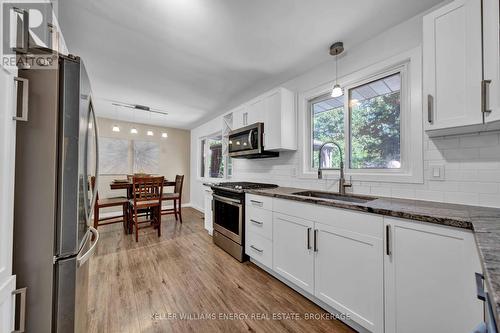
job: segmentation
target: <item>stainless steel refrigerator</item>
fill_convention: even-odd
[[[24,109],[22,117],[26,121],[18,121],[16,143],[13,272],[16,276],[18,288],[27,288],[25,310],[17,320],[25,323],[26,332],[87,332],[87,303],[89,283],[89,258],[95,250],[99,235],[89,222],[95,196],[89,184],[90,177],[98,175],[98,138],[89,80],[82,61],[79,57],[57,55],[54,66],[18,70],[22,86],[18,99],[18,109]]]

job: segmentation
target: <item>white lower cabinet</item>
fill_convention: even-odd
[[[312,237],[314,222],[278,213],[273,213],[273,268],[277,273],[309,293],[314,293],[314,256],[312,242]]]
[[[482,272],[475,246],[472,232],[458,229],[432,225],[405,220],[385,218],[385,224],[387,229],[388,241],[384,263],[385,269],[385,309],[386,333],[401,333],[442,332],[469,333],[483,318],[482,304],[476,296],[474,272]]]
[[[405,333],[438,332],[469,333],[483,318],[482,302],[477,300],[475,286],[475,272],[482,272],[472,232],[467,230],[414,221],[385,217],[378,215],[310,204],[281,199],[272,199],[253,195],[250,199],[256,202],[266,202],[267,211],[261,208],[249,208],[246,213],[247,233],[246,253],[254,260],[269,268],[271,273],[282,278],[288,283],[303,290],[310,299],[329,310],[333,310],[349,316],[346,323],[358,329],[379,333]],[[254,226],[247,226],[250,220],[267,223],[272,213],[272,233],[259,230]]]
[[[320,223],[315,223],[315,231],[317,235],[317,240],[314,267],[314,274],[315,280],[314,295],[322,301],[344,314],[348,314],[352,320],[373,332],[383,332],[383,239],[335,227],[332,218],[332,225]],[[382,218],[363,214],[356,214],[357,216],[372,220],[376,223],[382,224]]]

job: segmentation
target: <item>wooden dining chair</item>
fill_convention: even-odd
[[[139,230],[151,226],[157,229],[158,237],[161,237],[161,206],[163,190],[164,177],[133,177],[132,192],[132,199],[129,200],[129,220],[133,222],[133,229],[135,229],[135,237],[137,243]],[[145,216],[145,219],[139,220],[142,211],[147,210],[151,213]],[[149,224],[146,226],[141,227],[138,225],[147,223]]]
[[[126,233],[128,233],[127,217],[128,211],[128,199],[125,197],[120,196],[120,197],[103,198],[99,198],[99,194],[97,190],[96,194],[96,198],[94,206],[93,219],[94,228],[97,229],[101,226],[118,223],[123,223],[123,226]],[[104,218],[100,218],[100,208],[117,207],[122,206],[122,214],[108,217]],[[95,188],[95,177],[91,177],[91,187],[93,191]]]
[[[176,175],[174,193],[167,193],[163,194],[162,198],[162,202],[165,201],[173,201],[173,208],[163,209],[161,212],[162,215],[174,214],[176,221],[179,217],[181,224],[182,222],[182,210],[181,206],[182,192],[183,185],[184,175]]]

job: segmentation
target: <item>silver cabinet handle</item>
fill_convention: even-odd
[[[22,92],[22,112],[21,117],[17,116],[17,110],[16,108],[16,113],[15,117],[14,115],[12,120],[28,122],[28,115],[29,87],[29,82],[26,78],[15,77],[14,80],[17,84],[18,89],[19,91],[19,86],[21,86]]]
[[[390,225],[386,225],[386,253],[389,257],[390,256],[392,255],[391,240],[391,227]]]
[[[261,207],[263,206],[263,202],[254,200],[250,200],[251,203],[255,205],[257,205]]]
[[[81,266],[89,259],[91,255],[95,252],[96,246],[99,240],[99,234],[98,230],[90,226],[89,225],[89,230],[93,235],[94,236],[89,239],[95,238],[94,239],[93,243],[88,251],[82,255],[78,255],[76,259],[77,264],[77,268]]]
[[[249,246],[254,250],[260,253],[263,253],[263,250],[258,248],[253,245]]]
[[[255,224],[259,225],[263,225],[263,222],[257,221],[253,219],[251,219],[249,220]]]
[[[427,103],[428,121],[431,125],[433,122],[433,112],[434,100],[432,95],[428,94],[427,99]]]
[[[491,84],[491,80],[482,80],[481,85],[481,110],[483,114],[490,113],[493,111],[489,108],[489,85]]]
[[[318,252],[318,248],[317,243],[318,243],[317,239],[318,229],[315,229],[314,232],[313,243],[314,243],[313,247],[314,245],[314,252]]]
[[[16,45],[17,46],[12,49],[16,52],[23,53],[27,53],[29,48],[29,11],[21,8],[13,7],[12,9],[16,14],[16,26],[17,24],[17,14],[23,15],[22,16],[22,33],[21,35],[17,34],[16,39]],[[18,45],[17,40],[20,36],[22,40],[22,45]]]
[[[21,333],[25,332],[26,307],[26,296],[27,288],[25,287],[13,291],[12,294],[15,298],[16,295],[20,295],[20,305],[19,310],[20,308],[19,321],[19,329],[15,329],[11,332],[14,333]]]
[[[307,227],[307,249],[309,250],[311,249],[310,238],[310,233],[312,229],[310,226],[308,229]]]

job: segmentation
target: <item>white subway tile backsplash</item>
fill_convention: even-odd
[[[353,188],[348,191],[358,194],[393,197],[464,204],[500,207],[500,133],[483,133],[469,135],[432,139],[424,138],[425,147],[423,164],[425,169],[423,184],[413,184],[374,182],[357,179],[353,179]],[[246,180],[275,183],[281,186],[288,186],[320,190],[337,191],[337,182],[333,179],[299,178],[293,171],[300,170],[302,154],[298,151],[284,153],[278,158],[267,160],[234,160],[234,178],[238,180]],[[430,165],[444,165],[445,173],[445,179],[441,181],[432,180],[430,176]]]
[[[493,133],[491,134],[481,134],[470,135],[464,136],[460,138],[460,147],[465,148],[475,148],[490,147],[495,146],[499,144],[499,137],[498,133]]]
[[[499,191],[499,184],[493,182],[489,183],[475,182],[462,182],[464,183],[460,183],[459,190],[460,192],[479,193],[487,193],[491,194],[498,193]]]
[[[492,207],[500,208],[500,194],[479,194],[479,203],[481,206],[485,206]]]
[[[450,149],[444,150],[444,156],[446,160],[477,160],[480,156],[480,151],[476,148],[461,148],[459,149]]]
[[[444,201],[450,203],[454,203],[470,205],[475,205],[479,204],[479,194],[477,193],[452,192],[451,192],[445,192],[444,195]]]
[[[432,201],[437,201],[441,202],[444,201],[444,193],[442,192],[436,191],[420,190],[416,190],[415,193],[415,198],[419,200]]]

